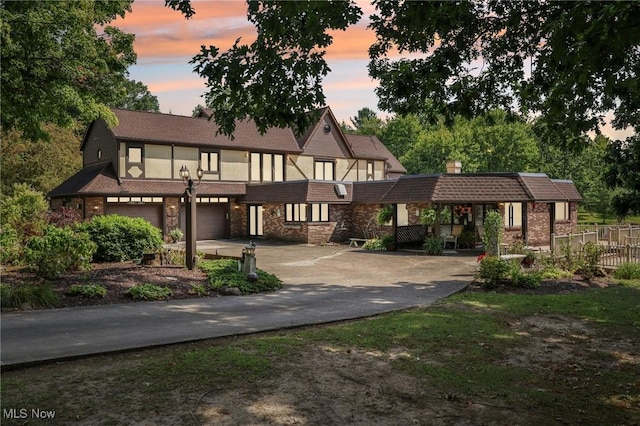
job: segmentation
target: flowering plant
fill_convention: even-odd
[[[484,253],[478,256],[476,261],[479,262],[481,262],[487,255],[488,254]]]

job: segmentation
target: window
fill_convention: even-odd
[[[260,182],[284,181],[284,156],[281,154],[273,154],[251,153],[250,176],[250,180]]]
[[[374,172],[375,170],[373,161],[367,161],[367,181],[375,180],[375,176]]]
[[[302,222],[306,221],[306,204],[285,204],[285,222]]]
[[[566,221],[570,220],[569,206],[567,202],[562,203],[556,202],[555,205],[555,220],[558,221]]]
[[[506,203],[504,213],[504,223],[506,228],[517,228],[522,226],[522,203]]]
[[[311,217],[310,222],[329,222],[329,204],[310,204],[311,212]]]
[[[211,152],[201,151],[200,154],[200,165],[202,169],[205,173],[219,173],[219,157],[218,152]]]
[[[315,180],[325,180],[334,181],[334,161],[315,161]]]
[[[129,164],[134,163],[138,163],[138,164],[142,163],[142,147],[138,146],[129,146],[127,152],[127,159]]]

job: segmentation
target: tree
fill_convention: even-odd
[[[503,111],[495,110],[471,120],[461,117],[456,118],[452,126],[448,126],[443,119],[435,126],[426,126],[417,139],[399,159],[410,173],[427,173],[444,172],[447,160],[458,160],[462,162],[464,172],[511,172],[536,171],[539,163],[539,152],[536,138],[530,125],[520,120],[513,119]]]
[[[356,130],[360,130],[361,128],[365,126],[369,123],[374,122],[381,123],[381,121],[373,110],[367,107],[359,109],[356,116],[352,117],[350,120]]]
[[[406,154],[409,149],[418,141],[424,129],[419,119],[416,115],[411,114],[406,116],[397,116],[387,122],[378,133],[378,137],[396,158],[400,158]]]
[[[621,191],[614,195],[613,203],[614,209],[619,219],[624,219],[629,213],[640,214],[640,170],[638,166],[640,165],[640,136],[637,134],[622,141],[618,140],[608,146],[608,150],[606,159],[609,166],[606,175],[606,182],[611,188],[619,187]]]
[[[1,190],[4,195],[11,195],[15,184],[20,183],[25,183],[35,190],[46,194],[82,168],[82,157],[80,149],[81,138],[70,129],[66,129],[50,124],[42,125],[42,130],[49,135],[49,140],[45,140],[35,144],[22,136],[21,132],[15,130],[4,135],[0,140],[2,156],[2,167],[0,171]]]
[[[132,0],[120,0],[95,2],[91,0],[59,0],[55,1],[2,1],[0,12],[2,45],[0,53],[2,72],[0,78],[1,85],[0,106],[2,111],[1,122],[3,131],[20,130],[26,138],[33,140],[47,137],[41,125],[48,122],[64,127],[73,127],[78,120],[85,123],[100,117],[112,124],[116,124],[116,117],[107,107],[117,89],[126,83],[127,68],[137,60],[132,47],[134,37],[106,24],[129,11]]]
[[[640,64],[640,2],[513,2],[474,0],[465,2],[431,1],[374,0],[375,11],[370,17],[370,26],[376,33],[376,41],[369,49],[369,75],[381,82],[377,91],[380,109],[401,114],[418,113],[428,101],[442,114],[450,118],[460,115],[468,117],[497,108],[520,112],[525,116],[539,115],[551,132],[569,131],[575,135],[598,129],[606,112],[613,111],[615,128],[640,125],[640,87],[637,83],[637,71]],[[311,121],[307,112],[323,106],[325,98],[320,83],[329,70],[324,59],[325,48],[332,43],[331,30],[344,29],[358,21],[363,11],[352,1],[317,2],[249,1],[248,16],[258,33],[256,41],[250,45],[237,43],[223,54],[214,46],[205,47],[193,60],[196,72],[208,80],[207,106],[216,109],[215,121],[221,125],[223,133],[232,134],[234,119],[253,117],[260,127],[294,125],[302,132]],[[189,0],[167,0],[167,5],[190,17],[195,12]],[[394,49],[415,58],[390,59],[389,54]]]
[[[111,107],[123,109],[156,112],[160,111],[158,99],[150,92],[144,83],[133,80],[126,80],[119,91],[114,97],[114,101],[106,103]]]

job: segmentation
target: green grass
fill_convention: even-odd
[[[592,224],[613,225],[620,224],[615,215],[612,213],[604,219],[600,213],[596,212],[589,212],[579,208],[578,215],[578,224]],[[640,216],[627,216],[624,220],[623,224],[627,224],[631,223],[636,224],[640,224]]]
[[[573,293],[542,296],[490,293],[460,293],[428,308],[387,314],[363,320],[241,337],[235,337],[90,359],[2,373],[2,407],[39,407],[59,410],[58,425],[82,419],[105,424],[153,422],[170,413],[176,413],[178,423],[193,423],[192,413],[188,410],[204,398],[229,394],[238,395],[234,403],[241,404],[285,398],[277,392],[279,380],[310,371],[301,369],[311,353],[332,361],[318,368],[339,372],[356,368],[365,356],[390,367],[393,375],[405,375],[418,384],[403,392],[400,399],[411,401],[412,409],[423,410],[425,416],[445,411],[442,417],[464,424],[514,424],[526,419],[523,424],[640,424],[640,371],[637,364],[640,339],[640,284],[631,280],[628,285],[616,285],[606,288]],[[394,394],[384,392],[387,376],[381,373],[378,384],[367,382],[362,392],[371,392],[371,398],[394,398]],[[299,406],[286,405],[293,413],[306,413],[309,407],[304,404]],[[317,383],[309,378],[315,393],[323,394]],[[386,411],[375,413],[384,424]],[[352,381],[365,381],[353,373]],[[472,407],[485,407],[477,413]]]

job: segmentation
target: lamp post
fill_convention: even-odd
[[[196,245],[196,186],[200,183],[203,176],[203,171],[199,164],[197,171],[197,182],[193,180],[187,167],[183,165],[179,172],[181,178],[186,186],[184,196],[185,197],[186,211],[186,265],[189,270],[193,270],[195,265]]]

